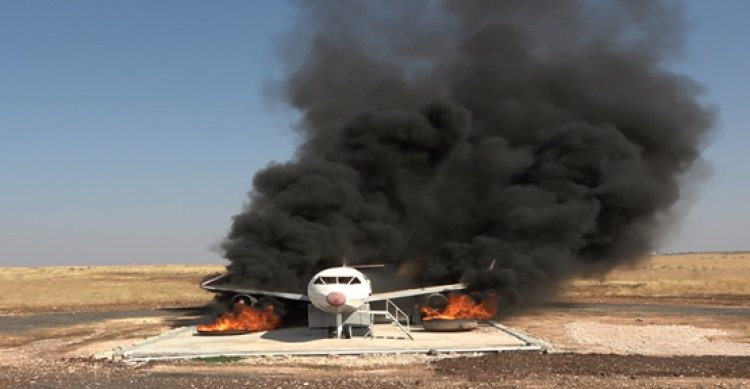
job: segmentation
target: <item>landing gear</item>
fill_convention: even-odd
[[[353,338],[353,328],[350,326],[344,326],[342,330],[341,335],[339,338],[337,334],[337,329],[335,326],[331,326],[327,328],[328,334],[328,338],[332,339],[336,338],[341,339],[349,339]]]
[[[328,326],[328,332],[329,338],[343,339],[348,339],[352,338],[352,325],[343,325],[343,316],[340,312],[335,314],[336,320],[336,326]]]
[[[343,326],[343,320],[342,313],[338,312],[336,314],[336,327],[337,325],[336,332],[337,338],[340,339],[342,334]]]

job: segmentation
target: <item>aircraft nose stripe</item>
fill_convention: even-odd
[[[339,292],[330,292],[326,297],[326,301],[332,306],[337,307],[345,304],[346,302],[346,297],[343,293]]]

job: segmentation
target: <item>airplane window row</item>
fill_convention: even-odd
[[[317,278],[313,283],[319,285],[330,284],[362,284],[361,280],[357,277],[330,277],[322,276]]]

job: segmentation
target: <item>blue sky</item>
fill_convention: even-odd
[[[0,1],[0,265],[71,265],[90,264],[223,263],[219,255],[210,249],[228,230],[231,217],[242,208],[254,172],[272,160],[286,161],[292,154],[297,138],[290,128],[296,114],[281,104],[270,104],[263,92],[264,83],[281,75],[275,49],[283,32],[293,23],[294,7],[283,1]],[[750,1],[729,0],[720,2],[686,1],[687,16],[694,26],[689,35],[685,58],[673,66],[706,85],[706,100],[720,108],[720,128],[706,154],[714,172],[690,197],[693,206],[680,227],[667,236],[663,248],[667,250],[750,250],[750,207],[745,205],[750,193],[746,170],[750,165],[750,157],[744,149],[750,138],[745,128],[750,118],[745,108],[750,87],[750,28],[745,19],[750,13]]]
[[[664,241],[661,249],[674,251],[733,250],[750,250],[750,172],[750,152],[746,149],[750,142],[750,111],[748,107],[750,99],[750,26],[746,19],[750,12],[750,2],[741,0],[710,1],[692,0],[684,2],[688,21],[692,24],[692,29],[688,35],[684,59],[675,65],[675,69],[686,74],[699,81],[706,89],[705,100],[718,108],[718,129],[704,155],[711,166],[712,174],[689,194],[686,204],[690,205],[690,210],[677,228],[673,228]]]

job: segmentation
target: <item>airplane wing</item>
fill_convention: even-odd
[[[371,294],[367,301],[380,301],[388,299],[394,299],[421,295],[435,293],[463,290],[467,288],[469,284],[463,283],[459,283],[455,284],[441,285],[431,287],[408,289]]]
[[[213,285],[218,281],[226,277],[229,273],[210,279],[201,283],[201,288],[214,292],[229,292],[246,294],[256,296],[266,296],[299,301],[309,301],[309,297],[303,294],[286,292],[272,291],[249,288],[229,284]]]

